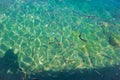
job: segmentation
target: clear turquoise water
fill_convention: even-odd
[[[120,63],[120,5],[120,0],[106,0],[108,1],[100,0],[60,0],[3,0],[5,1],[0,0],[0,64],[0,80],[89,80],[120,80],[120,71],[119,67]]]

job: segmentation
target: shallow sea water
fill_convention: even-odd
[[[119,80],[120,78],[120,0],[106,0],[108,1],[102,0],[3,0],[5,1],[0,0],[0,80]]]

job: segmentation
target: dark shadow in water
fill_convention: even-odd
[[[98,69],[91,69],[77,70],[73,70],[66,72],[67,71],[59,72],[53,72],[51,71],[39,73],[39,74],[37,73],[33,75],[30,76],[32,77],[28,80],[120,80],[120,66],[116,65],[113,67],[109,67]]]
[[[10,49],[6,51],[5,55],[1,58],[0,59],[0,80],[22,80],[22,74],[19,70],[19,66],[17,62],[18,56],[17,58],[17,54],[16,56],[13,52],[14,51]]]
[[[0,59],[0,80],[115,80],[120,80],[120,65],[115,65],[112,67],[108,67],[97,69],[85,69],[79,70],[75,69],[77,70],[64,71],[60,72],[48,71],[43,71],[39,73],[35,73],[31,74],[28,76],[26,76],[26,79],[25,78],[25,74],[21,72],[20,73],[19,64],[17,62],[18,56],[13,53],[13,52],[14,51],[9,49],[5,54],[3,58]]]

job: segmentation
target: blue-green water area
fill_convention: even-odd
[[[0,80],[120,80],[120,0],[4,0],[0,0]]]

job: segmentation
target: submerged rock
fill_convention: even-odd
[[[120,47],[120,36],[117,36],[113,34],[111,34],[108,41],[110,45],[111,45],[115,47]]]
[[[28,73],[32,73],[44,71],[60,71],[67,70],[65,71],[76,69],[84,69],[99,68],[108,66],[112,66],[120,62],[120,58],[119,60],[120,55],[115,52],[112,46],[116,46],[119,47],[120,45],[120,38],[112,34],[109,36],[109,40],[106,40],[106,34],[103,33],[103,30],[107,33],[106,29],[108,29],[108,23],[104,23],[103,28],[104,26],[107,28],[102,29],[98,26],[96,24],[96,22],[91,23],[92,19],[90,22],[87,18],[79,18],[79,16],[74,16],[72,11],[72,8],[66,5],[66,7],[61,7],[48,3],[41,3],[45,5],[42,5],[38,3],[33,4],[28,2],[29,3],[26,3],[25,1],[21,4],[19,4],[19,8],[13,7],[13,9],[11,10],[10,15],[3,20],[7,20],[4,24],[0,24],[0,32],[4,34],[0,36],[0,45],[4,44],[6,47],[12,49],[14,53],[18,55],[18,59],[17,61],[19,65],[19,66],[24,72]],[[62,13],[50,15],[49,6],[50,6],[56,9],[56,11],[60,12]],[[6,52],[6,50],[1,48],[0,49],[1,52]],[[25,9],[25,13],[22,12],[22,9]],[[17,12],[18,8],[21,13]],[[36,20],[39,20],[36,25]],[[5,31],[2,31],[4,28],[5,27]],[[91,26],[97,26],[94,28]],[[3,22],[2,19],[1,22]],[[53,18],[54,15],[54,20]]]

